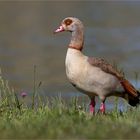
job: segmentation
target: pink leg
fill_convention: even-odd
[[[105,102],[102,102],[100,108],[100,112],[104,114],[105,112]]]
[[[95,98],[92,98],[90,104],[90,112],[92,115],[95,111]]]

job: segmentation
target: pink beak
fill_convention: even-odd
[[[64,27],[61,25],[62,26],[58,26],[60,27],[54,31],[54,33],[63,32],[64,31]]]

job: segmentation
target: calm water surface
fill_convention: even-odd
[[[0,2],[0,65],[4,77],[9,80],[10,85],[14,87],[17,92],[25,91],[30,92],[33,88],[34,65],[37,65],[36,74],[36,79],[37,85],[40,81],[42,82],[41,91],[45,94],[55,95],[59,93],[63,94],[64,96],[75,95],[79,95],[75,89],[70,85],[66,77],[65,72],[64,62],[68,44],[70,39],[70,33],[62,33],[57,35],[53,35],[54,29],[58,27],[62,19],[68,16],[74,16],[80,18],[83,22],[85,26],[85,47],[83,51],[86,55],[99,57],[103,57],[112,63],[117,63],[119,67],[123,69],[128,79],[132,81],[135,86],[140,87],[138,83],[136,84],[135,76],[140,70],[140,15],[139,17],[140,9],[140,2],[76,2],[59,2],[55,1],[49,2]]]

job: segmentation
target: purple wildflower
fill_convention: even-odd
[[[26,92],[22,92],[21,95],[24,99],[27,95],[27,93]]]

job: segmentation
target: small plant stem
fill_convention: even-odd
[[[36,65],[34,65],[34,80],[33,91],[32,104],[32,109],[34,109],[35,101],[36,89]]]
[[[14,93],[15,97],[16,108],[17,107],[19,110],[21,114],[21,105],[19,101],[18,97],[16,93]]]
[[[137,88],[138,84],[138,80],[139,76],[138,72],[133,73],[135,74],[136,85],[135,85]]]

